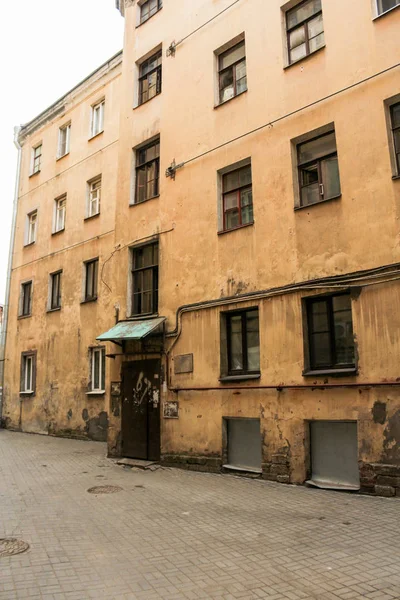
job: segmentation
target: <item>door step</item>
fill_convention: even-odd
[[[144,470],[154,470],[154,467],[158,467],[158,462],[154,461],[141,460],[141,459],[122,458],[116,461],[116,464],[126,466],[133,468],[138,468]]]

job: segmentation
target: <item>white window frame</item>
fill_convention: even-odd
[[[98,135],[104,131],[104,114],[105,98],[99,101],[92,105],[91,110],[91,120],[90,137],[94,137]]]
[[[87,182],[87,199],[86,214],[86,218],[90,218],[100,214],[101,202],[102,180],[102,175],[99,175],[92,179]],[[94,211],[93,206],[97,207]]]
[[[22,386],[21,393],[28,394],[34,394],[34,378],[35,358],[35,354],[24,354],[22,357],[23,364],[22,373],[22,382],[21,380]],[[30,365],[30,377],[28,378],[29,371],[27,367],[29,361]]]
[[[26,236],[25,245],[29,245],[36,242],[37,228],[38,212],[39,211],[35,210],[27,214]]]
[[[374,18],[378,18],[400,7],[400,3],[399,0],[397,0],[397,4],[391,8],[387,10],[383,11],[384,10],[381,11],[379,7],[381,3],[381,0],[372,0],[373,2],[373,6]]]
[[[65,228],[66,210],[66,206],[67,194],[63,194],[62,196],[57,197],[54,201],[53,229],[53,233],[58,233],[64,230]]]
[[[57,158],[59,159],[69,154],[70,150],[70,141],[71,123],[68,123],[63,126],[59,128],[58,147]],[[65,134],[65,144],[63,138],[63,137]],[[64,145],[64,150],[63,148]]]
[[[32,147],[31,155],[31,159],[30,174],[33,175],[38,173],[41,171],[42,151],[42,142],[39,143]],[[40,156],[36,157],[35,153],[40,147]],[[35,159],[38,158],[38,164],[36,165],[35,161],[37,160]]]
[[[105,393],[105,374],[106,376],[105,367],[105,347],[92,347],[90,353],[90,392],[95,393]],[[99,363],[99,387],[95,387],[95,369],[96,357],[98,357]],[[103,356],[104,358],[104,374],[103,371]],[[104,377],[104,387],[103,389],[102,382]]]

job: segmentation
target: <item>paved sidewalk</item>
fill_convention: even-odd
[[[374,498],[223,476],[164,469],[153,471],[135,471],[116,465],[105,457],[105,444],[51,438],[0,430],[0,537],[16,537],[30,543],[30,549],[25,554],[0,558],[0,599],[82,600],[89,599],[209,599],[328,600],[387,600],[400,599],[400,499]],[[86,490],[95,485],[119,485],[123,490],[113,494],[91,495]]]

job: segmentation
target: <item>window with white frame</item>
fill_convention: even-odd
[[[32,149],[31,170],[32,175],[37,173],[40,172],[41,165],[42,151],[42,144],[40,144],[33,148]]]
[[[66,205],[66,201],[67,197],[65,193],[64,195],[56,199],[55,198],[54,215],[54,229],[53,233],[55,233],[63,231],[65,227]]]
[[[27,219],[26,242],[25,246],[33,243],[36,242],[37,224],[37,214],[38,216],[37,210],[35,210],[27,215]]]
[[[34,394],[35,390],[36,376],[36,352],[23,352],[21,355],[21,371],[20,388],[20,392],[26,394]]]
[[[70,138],[71,124],[69,123],[59,129],[58,150],[58,155],[57,153],[58,159],[68,154],[70,150]]]
[[[101,174],[95,178],[87,182],[87,208],[86,212],[87,218],[92,217],[100,213],[101,189],[102,179]]]
[[[162,0],[145,0],[140,6],[140,24],[145,22],[155,14],[162,8]]]
[[[103,100],[92,106],[91,123],[91,138],[97,135],[103,131],[104,123],[104,113],[105,101]]]
[[[400,6],[400,0],[377,0],[377,11],[378,15],[384,14],[384,13],[389,11],[397,6]]]
[[[101,347],[91,348],[91,356],[90,365],[91,369],[90,378],[90,385],[89,387],[91,392],[96,392],[101,393],[105,391],[105,348]]]

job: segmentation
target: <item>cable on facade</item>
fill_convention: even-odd
[[[206,22],[200,26],[183,38],[177,42],[172,42],[168,48],[166,52],[166,57],[174,56],[177,46],[182,43],[190,37],[209,24],[221,15],[227,11],[241,0],[235,0],[233,3],[217,14]]]
[[[399,67],[400,62],[377,73],[326,96],[277,118],[245,133],[240,135],[200,154],[178,164],[175,163],[175,158],[166,171],[166,176],[175,179],[175,174],[178,169],[232,143],[268,127],[272,129],[273,125],[302,111],[317,105],[340,94],[350,90],[392,70]]]

